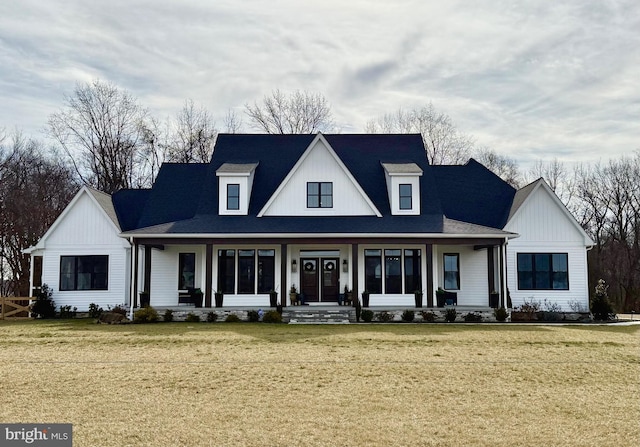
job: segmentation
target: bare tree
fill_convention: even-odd
[[[0,148],[0,265],[4,269],[3,276],[8,275],[10,279],[2,282],[1,294],[14,294],[18,296],[28,296],[29,272],[29,258],[21,251],[36,243],[72,198],[77,188],[77,184],[72,169],[58,159],[44,157],[40,143],[24,138],[17,130],[8,144]]]
[[[209,162],[212,154],[216,138],[218,133],[213,119],[210,113],[202,106],[196,107],[192,99],[188,99],[185,103],[183,107],[177,115],[173,139],[166,151],[166,161],[186,163],[199,162],[204,163]]]
[[[243,123],[242,117],[233,109],[229,109],[225,115],[224,122],[225,132],[233,134],[239,133],[242,131]]]
[[[77,85],[73,95],[66,98],[66,107],[49,117],[49,130],[51,135],[63,148],[83,182],[107,193],[111,193],[119,189],[141,186],[147,181],[147,175],[141,170],[145,163],[144,155],[141,151],[143,122],[147,116],[147,112],[132,95],[110,83],[95,80],[91,83]]]
[[[467,161],[473,148],[474,143],[471,137],[459,132],[447,114],[436,111],[432,103],[420,109],[414,109],[408,112],[401,109],[391,114],[386,114],[379,118],[368,122],[364,129],[368,133],[421,133],[429,163],[434,165],[447,164],[461,164]]]
[[[499,154],[496,152],[488,148],[483,148],[476,151],[474,154],[475,159],[516,189],[520,187],[520,178],[521,176],[518,168],[518,164],[516,160],[507,156]]]
[[[276,89],[270,96],[264,96],[262,103],[245,104],[245,113],[249,117],[251,126],[256,129],[271,134],[303,134],[314,133],[319,131],[326,132],[332,130],[333,124],[329,103],[324,96],[319,93],[313,93],[297,90],[288,95]]]

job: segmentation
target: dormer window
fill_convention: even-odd
[[[333,208],[333,182],[307,182],[307,208]]]
[[[412,210],[412,184],[399,184],[399,206],[400,210]]]
[[[239,210],[240,202],[240,184],[227,184],[227,210]]]

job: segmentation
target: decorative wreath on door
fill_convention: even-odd
[[[306,262],[304,265],[304,269],[307,271],[313,271],[314,269],[314,264],[311,262]]]
[[[325,266],[325,270],[330,271],[334,270],[335,268],[335,263],[333,262],[328,262]]]

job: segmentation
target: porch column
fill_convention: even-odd
[[[352,278],[352,299],[356,300],[357,298],[359,301],[358,286],[358,270],[359,272],[358,263],[358,244],[354,243],[352,246],[352,264],[351,268],[352,270],[351,274]]]
[[[282,307],[286,307],[287,301],[287,274],[288,270],[287,253],[287,244],[281,244],[280,253],[281,251],[281,277],[280,282],[281,296],[281,300],[280,300]]]
[[[500,274],[500,307],[507,307],[506,299],[505,299],[507,291],[506,276],[507,278],[506,257],[506,240],[500,243]]]
[[[425,257],[427,278],[426,276],[427,283],[426,287],[427,307],[429,308],[433,307],[434,284],[433,281],[434,278],[433,273],[433,244],[427,244],[426,247]]]
[[[151,285],[151,273],[152,253],[152,249],[150,245],[145,245],[144,248],[145,255],[144,262],[144,275],[143,292],[149,294],[150,299]]]
[[[212,301],[212,283],[213,271],[212,273],[213,265],[213,244],[206,244],[205,275],[205,307],[211,307]]]
[[[489,294],[497,290],[495,284],[495,266],[494,251],[494,247],[490,246],[487,249],[488,276],[488,288]]]
[[[131,283],[132,281],[132,292],[131,303],[133,304],[133,308],[138,308],[138,288],[139,266],[139,245],[137,241],[134,241],[133,248],[133,265]]]

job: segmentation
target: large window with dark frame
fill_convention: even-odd
[[[195,253],[179,253],[179,267],[178,290],[185,290],[195,287]]]
[[[399,208],[402,210],[412,210],[412,184],[399,184]]]
[[[444,290],[460,290],[460,272],[459,253],[454,253],[452,254],[444,254]]]
[[[307,208],[333,208],[333,184],[330,182],[307,182]]]
[[[518,289],[523,290],[569,290],[568,265],[568,257],[567,253],[518,253],[517,257],[518,281]]]
[[[364,249],[365,261],[365,288],[369,293],[376,294],[382,293],[389,294],[411,294],[422,288],[421,267],[421,250],[417,249]]]
[[[250,294],[261,293],[268,293],[275,288],[275,250],[271,249],[238,249],[236,258],[236,250],[230,249],[227,249],[218,251],[218,288],[220,292],[227,294]]]
[[[239,204],[240,198],[240,184],[227,184],[227,210],[240,210]]]
[[[60,277],[59,290],[63,291],[86,290],[108,290],[108,255],[91,255],[87,256],[60,256]]]

